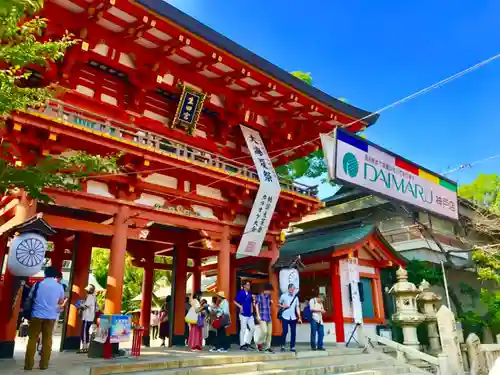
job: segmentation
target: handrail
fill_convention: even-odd
[[[386,346],[395,350],[399,353],[403,353],[409,359],[415,359],[423,361],[431,365],[437,369],[437,375],[448,375],[448,363],[447,365],[448,358],[446,354],[440,354],[436,357],[422,352],[414,348],[410,347],[404,345],[382,337],[377,335],[368,335],[364,334],[368,341],[366,348],[369,349],[369,345],[373,346],[372,341]]]
[[[404,353],[413,358],[417,358],[436,366],[439,364],[438,358],[422,352],[418,350],[393,341],[382,337],[377,335],[373,336],[366,336],[370,340],[375,341],[388,347]]]
[[[170,154],[178,158],[187,159],[197,164],[219,169],[227,173],[233,174],[259,181],[256,171],[249,170],[247,165],[178,141],[148,130],[139,129],[115,119],[108,119],[102,116],[58,100],[54,100],[39,109],[28,109],[28,113],[41,113],[46,116],[88,128],[115,137],[131,141],[139,145],[153,148],[158,151]],[[318,186],[307,186],[301,183],[280,179],[280,184],[283,190],[315,198],[318,193]]]

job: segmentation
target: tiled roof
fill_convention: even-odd
[[[285,243],[280,250],[280,256],[276,264],[286,263],[300,255],[303,260],[311,256],[332,253],[336,250],[352,244],[353,245],[362,240],[374,235],[395,258],[403,260],[401,256],[383,237],[375,225],[362,223],[358,221],[345,223],[338,225],[309,230],[295,235],[288,236]]]
[[[372,225],[357,224],[340,227],[336,226],[317,229],[303,232],[296,235],[291,235],[287,238],[285,243],[280,250],[280,258],[292,258],[298,255],[304,256],[306,254],[315,253],[325,251],[332,252],[335,248],[339,248],[349,244],[353,244],[369,236],[376,228]]]

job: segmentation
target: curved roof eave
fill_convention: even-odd
[[[353,106],[333,97],[295,77],[284,70],[233,41],[171,5],[165,1],[151,0],[135,0],[136,3],[166,18],[221,49],[253,66],[287,85],[288,85],[337,111],[357,119],[362,119],[367,126],[373,125],[379,119],[379,114],[372,113]]]

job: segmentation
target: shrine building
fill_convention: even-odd
[[[241,277],[270,281],[275,287],[274,300],[278,298],[278,278],[272,267],[280,255],[282,229],[321,208],[316,188],[280,180],[277,201],[262,247],[254,256],[237,257],[236,253],[259,188],[263,183],[242,132],[243,126],[258,133],[273,165],[278,166],[311,153],[321,147],[318,135],[342,127],[356,133],[375,123],[378,117],[325,94],[204,25],[164,1],[152,0],[46,0],[41,15],[49,20],[43,39],[59,38],[67,29],[82,41],[66,52],[63,62],[52,63],[45,69],[33,66],[32,85],[57,83],[67,90],[44,107],[11,114],[1,136],[9,143],[8,156],[19,166],[28,165],[48,155],[69,155],[79,149],[97,155],[118,155],[122,170],[119,174],[97,175],[82,181],[82,191],[46,190],[54,202],[48,203],[36,201],[22,192],[3,197],[0,203],[0,260],[4,263],[9,250],[10,229],[39,214],[57,232],[48,239],[54,246],[46,253],[51,265],[60,269],[65,261],[71,260],[70,303],[66,312],[61,349],[72,350],[79,347],[80,324],[75,303],[82,298],[88,279],[92,247],[110,248],[110,262],[104,313],[120,314],[126,253],[133,257],[133,266],[145,268],[142,296],[152,296],[154,269],[173,270],[171,322],[172,330],[171,345],[184,345],[185,286],[188,273],[193,275],[193,290],[200,289],[202,273],[217,275],[217,289],[233,300]],[[3,276],[0,306],[0,357],[12,357],[21,295],[19,290],[12,305],[10,293],[16,281],[7,269]],[[376,250],[378,237],[372,234],[363,250],[374,254],[382,266],[389,266],[382,251]],[[141,304],[141,325],[150,326],[151,298],[143,298]],[[172,257],[172,264],[157,263],[155,257]],[[281,325],[275,321],[273,335],[280,335]],[[231,302],[232,321],[236,322],[236,312]],[[205,260],[215,257],[217,261],[205,266]],[[235,323],[229,333],[236,334]],[[337,295],[331,303],[340,303]],[[333,320],[340,324],[340,315]]]

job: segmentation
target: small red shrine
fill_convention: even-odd
[[[134,265],[145,268],[142,296],[151,296],[154,269],[174,270],[172,344],[184,344],[185,289],[187,273],[193,273],[193,289],[199,289],[202,272],[217,272],[217,289],[234,299],[238,272],[266,274],[278,292],[276,275],[269,268],[279,255],[280,231],[290,223],[321,208],[316,188],[280,180],[281,192],[259,256],[236,259],[235,253],[260,183],[239,125],[259,131],[274,166],[280,165],[318,150],[320,140],[309,142],[339,126],[357,132],[374,123],[378,117],[334,98],[307,84],[188,16],[166,2],[154,0],[46,0],[41,16],[50,20],[42,38],[56,38],[68,30],[82,41],[66,53],[65,59],[31,75],[32,85],[57,82],[68,91],[42,108],[12,114],[2,135],[10,144],[9,155],[20,165],[33,163],[46,155],[64,155],[79,150],[101,155],[122,153],[123,174],[96,176],[85,181],[81,192],[47,189],[55,204],[38,203],[22,193],[3,197],[0,204],[0,260],[8,253],[7,230],[38,213],[58,232],[48,240],[54,243],[54,250],[47,253],[53,266],[60,268],[64,260],[72,260],[71,303],[63,345],[66,350],[79,346],[79,321],[74,303],[83,297],[93,247],[110,248],[110,262],[104,313],[120,313],[126,252],[134,258]],[[0,356],[9,358],[13,354],[18,304],[9,316],[7,299],[2,297],[0,304]],[[192,96],[196,110],[179,119],[180,102],[187,94]],[[141,307],[141,324],[149,326],[152,299],[144,298]],[[6,295],[13,278],[7,270],[3,278],[2,296]],[[155,256],[173,256],[173,265],[155,263]],[[202,267],[203,260],[215,256],[218,263]],[[274,335],[280,334],[280,324],[273,324]]]

